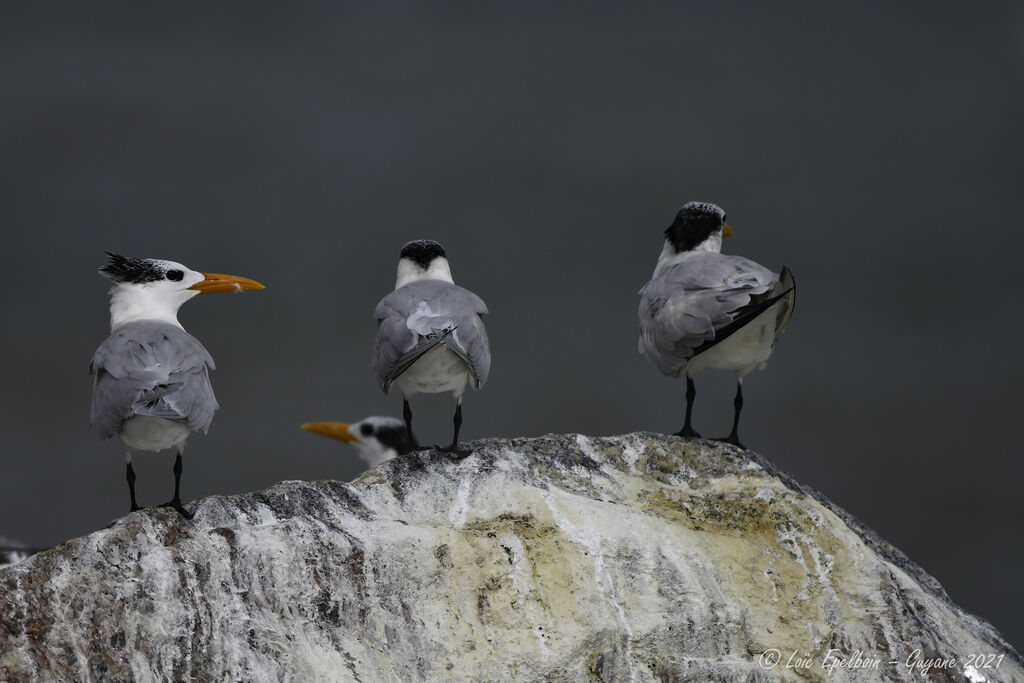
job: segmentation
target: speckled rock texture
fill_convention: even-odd
[[[0,681],[389,681],[452,680],[760,681],[787,680],[1024,681],[1022,659],[989,624],[953,605],[936,581],[845,512],[783,474],[755,453],[716,443],[638,432],[606,439],[571,435],[470,442],[471,456],[459,461],[435,451],[422,451],[387,462],[352,481],[284,482],[258,493],[195,500],[192,522],[161,508],[128,514],[108,527],[0,570]]]
[[[22,560],[32,555],[32,554],[38,550],[29,548],[25,543],[0,535],[0,569]]]

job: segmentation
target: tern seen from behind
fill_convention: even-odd
[[[413,435],[410,399],[417,394],[451,392],[456,402],[453,441],[445,450],[458,453],[458,441],[462,418],[462,397],[468,385],[478,391],[487,381],[491,359],[487,336],[482,317],[489,312],[483,301],[475,294],[454,284],[445,251],[439,243],[428,239],[408,242],[400,252],[395,290],[380,301],[375,310],[378,327],[373,354],[372,366],[383,392],[388,393],[394,384],[403,395],[403,415],[409,435]]]
[[[734,370],[737,379],[732,432],[722,440],[741,446],[738,436],[738,423],[743,404],[742,379],[753,370],[764,366],[772,352],[774,343],[791,316],[795,303],[795,281],[785,265],[779,275],[744,257],[720,253],[722,238],[733,234],[720,207],[712,203],[690,202],[682,207],[674,221],[665,231],[665,242],[651,280],[640,291],[639,319],[640,327],[639,350],[666,375],[672,377],[686,376],[686,408],[683,429],[676,434],[686,437],[700,437],[690,424],[695,392],[692,376],[704,369]]]
[[[136,503],[132,454],[141,451],[155,452],[170,448],[177,450],[173,470],[175,477],[174,496],[165,506],[173,507],[186,517],[192,517],[181,504],[180,493],[182,454],[187,437],[195,430],[207,431],[217,407],[208,372],[214,368],[213,359],[201,343],[185,331],[177,319],[177,311],[183,303],[199,294],[264,289],[258,282],[238,276],[196,272],[179,263],[164,260],[128,258],[108,252],[109,261],[99,272],[114,283],[110,291],[111,334],[97,349],[89,368],[94,377],[90,423],[103,439],[118,436],[126,451],[128,481],[132,512],[140,508]]]
[[[403,420],[392,417],[370,416],[356,423],[328,422],[309,422],[302,425],[300,429],[352,444],[360,458],[370,466],[374,467],[387,460],[414,450],[417,446]]]

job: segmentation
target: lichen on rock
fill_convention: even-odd
[[[932,578],[848,514],[753,453],[718,443],[637,433],[603,438],[568,435],[471,442],[472,455],[458,462],[437,451],[420,451],[386,462],[349,483],[289,481],[253,494],[204,498],[192,504],[193,521],[161,508],[132,513],[101,530],[0,570],[0,680],[325,680],[920,680],[926,663],[929,680],[1024,681],[1023,661],[990,625],[956,607]],[[1001,655],[998,667],[967,670],[971,654]]]

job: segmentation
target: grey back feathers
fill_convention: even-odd
[[[89,368],[94,377],[91,416],[91,424],[101,437],[108,438],[119,433],[123,422],[135,415],[150,416],[187,424],[191,430],[208,430],[218,406],[209,378],[209,371],[215,367],[212,357],[199,341],[179,327],[162,321],[140,320],[121,325],[99,346]]]
[[[639,318],[641,330],[638,349],[666,375],[677,377],[683,374],[691,357],[725,338],[717,336],[746,311],[747,306],[772,291],[779,281],[778,276],[768,269],[744,257],[707,251],[685,251],[670,258],[659,268],[660,272],[640,292]]]
[[[372,361],[373,370],[384,392],[388,392],[394,380],[419,357],[438,344],[444,344],[464,361],[470,372],[473,389],[479,389],[486,383],[491,363],[491,356],[486,332],[481,316],[489,312],[481,298],[464,288],[442,280],[428,279],[411,282],[385,296],[376,307],[375,316],[378,321],[378,328]]]

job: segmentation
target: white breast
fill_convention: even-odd
[[[740,379],[765,363],[772,353],[778,309],[777,305],[768,309],[748,324],[723,341],[691,359],[686,368],[686,374],[691,376],[705,369],[735,370]]]
[[[184,444],[191,431],[187,424],[156,417],[137,415],[122,423],[121,431],[118,436],[126,448],[131,451],[158,451],[169,448],[176,448]]]

